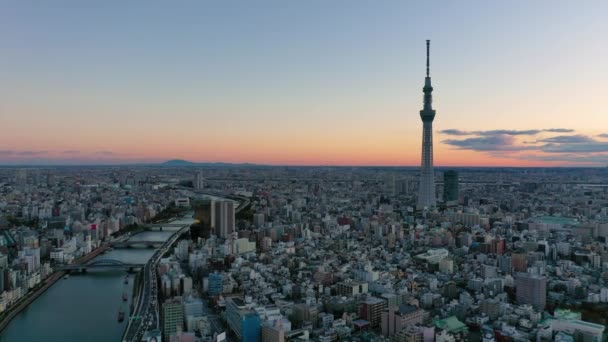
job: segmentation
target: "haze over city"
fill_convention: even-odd
[[[193,161],[287,165],[376,165],[417,166],[420,162],[421,125],[419,115],[424,67],[423,41],[432,40],[432,72],[437,118],[434,123],[434,159],[437,166],[605,166],[608,162],[608,119],[605,102],[608,74],[607,57],[608,5],[605,1],[434,2],[430,4],[399,1],[314,1],[190,2],[186,4],[130,2],[41,2],[19,1],[0,4],[0,128],[0,165],[118,164],[152,163],[179,158]]]

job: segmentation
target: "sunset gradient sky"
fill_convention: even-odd
[[[608,165],[608,86],[607,1],[431,1],[319,0],[297,1],[274,0],[222,1],[18,1],[0,2],[0,164],[94,164],[152,162],[177,158],[195,161],[312,165],[416,165],[420,164],[422,89],[424,78],[425,39],[431,39],[431,70],[437,114],[434,123],[435,164],[442,166],[491,166]]]

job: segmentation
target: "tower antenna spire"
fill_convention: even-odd
[[[432,107],[432,96],[433,88],[431,84],[430,69],[430,40],[426,40],[426,45],[427,51],[426,58],[426,76],[423,89],[424,97],[423,108],[420,112],[420,116],[423,123],[423,138],[422,149],[421,172],[420,184],[418,197],[417,208],[423,209],[426,207],[431,208],[436,206],[435,187],[433,160],[433,152],[432,123],[436,114]]]
[[[430,40],[426,40],[427,53],[426,56],[426,76],[429,77],[430,77]]]

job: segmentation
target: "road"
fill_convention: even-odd
[[[127,327],[123,336],[123,341],[142,341],[145,332],[148,330],[160,329],[160,306],[158,302],[158,291],[157,278],[155,272],[156,266],[160,259],[171,246],[178,240],[180,236],[189,231],[190,225],[195,221],[192,219],[180,219],[182,220],[170,222],[171,225],[184,223],[184,227],[171,236],[154,254],[145,265],[143,271],[143,285],[141,290],[135,300],[136,304],[133,313],[129,318],[129,322]],[[208,316],[214,332],[221,332],[225,330],[222,325],[217,315],[213,315],[205,304],[205,311]],[[251,201],[248,198],[240,197],[241,200],[235,212],[237,213],[247,207]]]
[[[171,236],[154,254],[146,263],[142,272],[142,285],[136,299],[135,300],[136,304],[132,314],[129,318],[129,322],[123,336],[123,341],[141,341],[145,332],[148,330],[159,329],[160,320],[159,313],[159,306],[157,301],[158,295],[157,291],[158,287],[155,272],[156,266],[160,259],[169,248],[178,240],[180,236],[189,231],[189,227],[195,221],[191,219],[183,220],[184,227]]]

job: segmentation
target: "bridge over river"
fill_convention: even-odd
[[[72,264],[59,267],[59,270],[68,271],[73,271],[84,272],[87,270],[127,270],[131,271],[144,266],[144,263],[131,263],[113,259],[98,259],[86,264]]]

